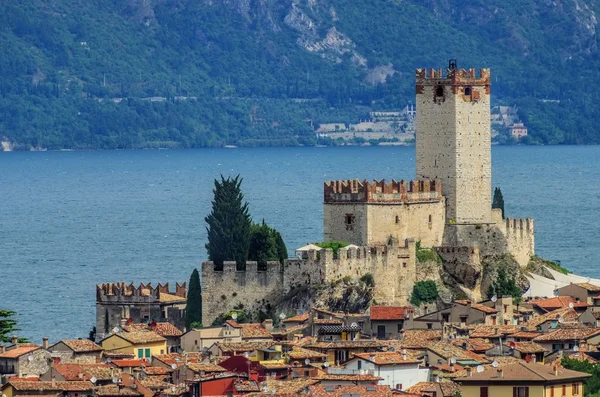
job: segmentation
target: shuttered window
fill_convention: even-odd
[[[480,387],[480,397],[488,397],[488,388],[487,386],[485,387]]]
[[[513,397],[529,397],[529,387],[513,387]]]

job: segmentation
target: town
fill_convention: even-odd
[[[240,261],[235,257],[219,257],[209,246],[210,261],[205,261],[188,283],[166,284],[107,282],[96,285],[96,324],[88,339],[25,341],[14,335],[0,350],[0,392],[3,397],[34,396],[106,397],[129,396],[340,396],[485,397],[584,396],[584,385],[599,373],[596,367],[600,362],[600,281],[570,274],[566,269],[535,256],[534,219],[506,217],[499,188],[492,198],[491,153],[490,69],[460,69],[452,59],[445,70],[416,69],[416,90],[416,179],[366,182],[354,179],[323,182],[324,241],[296,248],[294,258]],[[239,188],[237,180],[223,179],[221,186]],[[266,237],[277,239],[278,234],[262,223]]]

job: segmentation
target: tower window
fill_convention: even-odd
[[[470,87],[465,87],[464,91],[464,95],[469,96],[472,94],[472,88]]]
[[[395,218],[395,222],[396,224],[400,223],[400,218],[397,214]]]
[[[345,220],[346,230],[353,230],[354,222],[355,222],[355,218],[354,214],[345,214]]]
[[[428,218],[428,222],[431,223],[432,221],[432,215],[429,215]]]
[[[443,86],[439,85],[438,85],[435,90],[435,92],[436,96],[440,97],[444,95],[444,90]]]

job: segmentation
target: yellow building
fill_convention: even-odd
[[[520,362],[499,368],[486,370],[479,373],[469,370],[467,377],[457,380],[461,385],[462,397],[580,397],[584,396],[583,383],[591,374],[566,369],[557,365],[553,366],[536,363]]]
[[[166,339],[152,331],[142,331],[140,332],[122,332],[111,335],[101,341],[102,348],[106,351],[130,354],[137,358],[149,359],[155,355],[161,355],[167,353],[167,348]]]

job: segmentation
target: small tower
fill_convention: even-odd
[[[456,60],[450,60],[447,71],[420,69],[416,69],[416,101],[417,109],[416,132],[416,167],[418,179],[440,179],[444,185],[444,194],[446,198],[446,219],[448,223],[463,224],[491,223],[491,147],[490,124],[490,69],[481,69],[477,75],[475,69],[466,70],[457,68]]]

